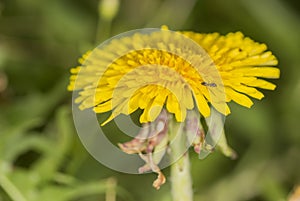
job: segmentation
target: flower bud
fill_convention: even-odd
[[[116,15],[119,9],[119,0],[101,0],[99,3],[99,8],[100,17],[101,17],[105,20],[109,21],[113,19]]]

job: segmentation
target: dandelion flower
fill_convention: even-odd
[[[276,58],[267,48],[266,44],[260,44],[245,36],[241,32],[231,33],[224,36],[217,33],[206,34],[190,32],[173,32],[164,27],[160,30],[135,32],[121,37],[114,38],[82,56],[79,60],[80,66],[71,69],[70,83],[68,87],[69,91],[78,91],[78,95],[75,100],[81,110],[92,108],[97,113],[111,112],[111,116],[102,123],[102,126],[121,114],[129,115],[139,109],[143,110],[139,120],[143,125],[140,131],[134,139],[118,146],[127,154],[139,154],[146,164],[139,168],[139,172],[152,171],[159,175],[152,185],[158,189],[166,180],[158,165],[170,146],[173,157],[185,153],[186,149],[175,150],[179,147],[187,141],[200,156],[206,146],[204,130],[201,124],[199,114],[206,118],[207,122],[211,121],[212,111],[218,111],[219,114],[228,115],[230,110],[227,104],[232,101],[249,108],[254,104],[250,98],[261,99],[265,96],[258,89],[274,90],[276,86],[265,79],[274,79],[279,78],[279,69],[275,67],[278,63]],[[225,155],[235,158],[235,154],[227,144],[221,121],[214,119],[216,123],[212,125],[213,132],[222,131],[218,136],[220,141],[218,145]],[[176,122],[185,122],[179,133],[184,133],[184,138],[179,137],[175,144],[179,143],[179,146],[171,145],[174,138],[170,132],[174,132],[172,127],[174,122],[170,121],[174,115]]]
[[[243,106],[250,108],[253,102],[249,97],[261,100],[265,95],[256,88],[274,90],[276,86],[272,83],[265,80],[265,78],[275,79],[279,77],[279,69],[274,67],[278,62],[276,58],[267,48],[265,44],[258,43],[245,36],[240,32],[230,33],[224,36],[217,33],[206,34],[190,32],[179,32],[175,35],[168,32],[155,32],[147,34],[139,33],[126,37],[113,39],[110,43],[101,48],[96,48],[92,53],[88,52],[79,61],[83,66],[70,69],[72,74],[70,78],[69,90],[79,90],[79,96],[75,101],[80,104],[80,109],[93,108],[96,113],[112,112],[111,116],[102,124],[102,126],[120,114],[128,115],[139,109],[144,110],[140,118],[141,123],[153,122],[157,118],[164,106],[169,113],[173,113],[177,121],[182,123],[185,119],[187,111],[197,108],[204,117],[210,116],[210,104],[214,106],[218,111],[226,115],[231,112],[226,103],[233,101]],[[194,47],[188,47],[180,37],[188,38],[200,46],[208,55],[209,59],[194,52]],[[215,67],[217,72],[212,72]]]

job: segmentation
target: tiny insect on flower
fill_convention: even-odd
[[[202,82],[201,84],[205,86],[213,87],[217,87],[217,84],[215,83]]]

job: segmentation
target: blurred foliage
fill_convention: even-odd
[[[274,92],[265,91],[266,98],[256,104],[249,110],[231,103],[232,113],[226,120],[226,131],[229,144],[239,153],[239,159],[233,161],[216,152],[204,160],[198,160],[194,153],[192,160],[192,173],[194,181],[195,201],[278,201],[287,200],[288,195],[300,182],[300,109],[299,105],[300,93],[300,36],[300,2],[295,0],[145,0],[121,0],[118,13],[114,19],[101,18],[98,0],[1,0],[0,5],[0,201],[71,200],[131,200],[146,201],[159,200],[170,201],[169,184],[164,185],[159,191],[154,190],[151,185],[155,175],[128,175],[112,171],[95,161],[85,150],[80,143],[72,122],[70,104],[72,95],[66,91],[70,67],[77,65],[77,58],[83,53],[111,36],[134,29],[148,27],[159,27],[165,23],[173,30],[191,30],[199,32],[216,32],[225,33],[238,30],[258,41],[265,42],[278,58],[280,62],[279,66],[282,73],[280,80],[273,81],[279,86]],[[119,141],[118,136],[112,141]],[[112,129],[109,124],[106,129]]]

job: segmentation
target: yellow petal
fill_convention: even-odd
[[[247,97],[247,96],[237,92],[232,89],[228,87],[226,87],[226,93],[232,100],[241,105],[249,108],[253,105],[253,103],[250,98]]]
[[[130,114],[139,108],[139,100],[142,98],[143,94],[144,93],[138,92],[134,94],[130,99],[129,104],[129,108],[128,113]]]
[[[163,106],[161,105],[157,105],[153,99],[152,101],[150,101],[144,110],[141,116],[140,117],[140,122],[142,123],[151,122],[155,120],[158,116],[160,113]]]
[[[244,68],[239,68],[232,71],[232,73],[240,73],[244,75],[245,76],[250,76],[266,78],[270,78],[274,79],[275,78],[279,78],[280,74],[280,70],[278,68],[268,67],[246,67]]]
[[[185,120],[186,114],[186,108],[185,108],[181,105],[179,105],[178,100],[174,94],[171,93],[168,95],[166,107],[169,112],[175,114],[175,117],[178,122],[183,122]]]
[[[209,116],[210,114],[210,109],[208,105],[207,101],[202,94],[198,93],[196,94],[195,92],[194,95],[199,112],[205,117],[205,118]]]
[[[194,108],[194,104],[193,99],[192,92],[188,87],[184,87],[183,90],[183,99],[182,101],[184,106],[188,109],[192,109]]]
[[[247,86],[241,84],[237,85],[233,85],[234,84],[230,85],[226,85],[229,86],[235,90],[242,93],[247,94],[247,95],[257,99],[260,100],[264,97],[263,93],[262,93],[255,88]]]
[[[212,104],[215,109],[219,112],[225,115],[229,115],[231,113],[230,109],[226,103],[215,103],[213,104]]]
[[[100,104],[96,106],[95,105],[94,111],[97,113],[103,113],[109,111],[113,109],[112,101],[111,100],[104,103]]]
[[[249,86],[262,88],[263,89],[274,90],[276,87],[276,85],[272,83],[261,79],[257,79],[256,81],[245,83],[246,84]]]

